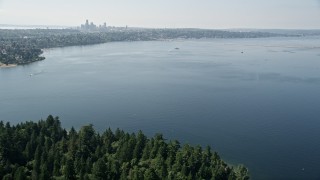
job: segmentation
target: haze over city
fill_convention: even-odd
[[[70,180],[83,179],[89,180],[102,179],[118,180],[181,179],[276,180],[297,179],[320,180],[320,130],[320,70],[320,0],[196,0],[4,0],[0,1],[0,179],[66,179]]]
[[[147,27],[156,28],[187,28],[191,27],[198,28],[212,28],[216,29],[223,28],[272,28],[295,29],[313,29],[320,28],[320,0],[308,0],[304,1],[298,0],[272,0],[268,1],[246,0],[239,1],[235,0],[224,1],[220,0],[213,1],[209,0],[192,1],[178,0],[171,1],[167,0],[158,1],[154,0],[121,1],[101,0],[88,1],[82,0],[70,0],[66,1],[60,0],[53,1],[43,0],[22,1],[18,0],[0,0],[0,24],[29,25],[48,25],[77,26],[89,19],[99,24],[105,22],[109,25],[116,26]]]

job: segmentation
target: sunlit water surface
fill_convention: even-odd
[[[60,117],[63,126],[67,128],[73,126],[78,128],[91,122],[99,132],[109,127],[113,129],[118,127],[130,132],[135,132],[140,129],[150,136],[158,132],[163,133],[165,137],[204,146],[209,145],[231,164],[241,163],[249,167],[253,179],[320,179],[320,37],[307,38],[232,39],[190,40],[146,42],[120,42],[89,46],[60,48],[45,50],[46,60],[23,66],[0,69],[0,119],[15,123],[43,118],[50,114]]]

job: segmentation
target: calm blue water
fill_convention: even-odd
[[[14,123],[45,118],[50,114],[60,116],[63,126],[69,128],[73,126],[77,128],[83,125],[91,123],[100,131],[108,127],[119,128],[132,132],[141,129],[150,136],[160,131],[167,137],[194,144],[211,145],[224,159],[233,164],[241,163],[249,167],[253,179],[320,179],[320,171],[320,38],[233,39],[194,40],[149,42],[121,42],[90,46],[61,48],[45,50],[46,60],[19,67],[0,69],[0,119]]]

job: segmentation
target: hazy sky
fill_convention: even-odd
[[[118,26],[153,27],[184,28],[182,27],[211,28],[309,28],[320,28],[320,0],[220,0],[0,0],[0,24],[49,25],[65,25],[76,26],[88,19],[95,22],[97,24],[101,24],[106,21],[109,25]]]

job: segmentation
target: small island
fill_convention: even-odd
[[[0,121],[0,179],[6,180],[13,179],[64,179],[73,180],[78,179],[82,180],[111,179],[146,180],[169,179],[196,179],[245,180],[249,179],[248,170],[242,165],[235,167],[230,166],[221,159],[217,153],[212,151],[210,147],[192,146],[188,144],[182,145],[177,140],[166,140],[162,134],[157,134],[153,137],[149,138],[140,131],[137,133],[128,133],[118,129],[113,132],[110,128],[101,133],[95,131],[92,125],[84,126],[77,131],[73,128],[68,130],[62,128],[59,118],[50,115],[46,120],[41,120],[37,122],[28,122],[12,125],[8,122]]]

